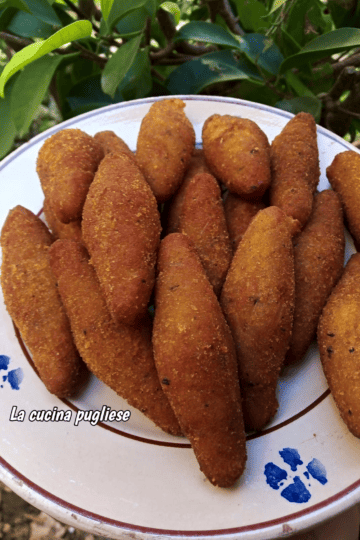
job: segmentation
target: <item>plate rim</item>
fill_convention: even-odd
[[[360,501],[360,479],[331,497],[311,506],[277,519],[245,526],[226,529],[197,531],[161,529],[130,524],[95,514],[66,501],[49,492],[36,484],[15,469],[5,460],[0,455],[0,479],[17,494],[31,504],[76,528],[82,527],[87,531],[102,534],[129,534],[133,538],[140,540],[147,540],[156,536],[160,535],[164,538],[176,538],[182,536],[189,540],[199,538],[212,540],[225,537],[230,540],[233,536],[244,538],[265,538],[264,533],[276,535],[274,537],[283,536],[282,525],[290,522],[295,527],[300,526],[294,532],[303,531],[334,517]],[[196,95],[170,95],[144,98],[112,104],[79,115],[55,125],[34,137],[0,161],[0,172],[14,160],[33,146],[44,140],[60,130],[68,128],[75,124],[113,110],[119,110],[152,103],[168,99],[181,99],[186,102],[194,101],[227,103],[264,111],[281,116],[289,120],[296,115],[290,112],[267,105],[231,97]],[[340,144],[346,149],[360,153],[360,150],[341,137],[321,126],[317,125],[317,132],[322,134]],[[330,515],[323,515],[330,509],[334,511]],[[101,531],[96,531],[99,523],[102,527]]]

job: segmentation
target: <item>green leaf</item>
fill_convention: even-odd
[[[101,6],[102,16],[106,22],[108,18],[114,1],[115,0],[101,0],[100,4]]]
[[[258,80],[261,84],[262,79],[254,69],[243,59],[237,59],[232,52],[227,50],[207,54],[183,64],[171,72],[165,84],[171,94],[196,94],[211,84],[228,81],[252,79],[254,81]]]
[[[180,21],[181,16],[181,12],[179,7],[173,2],[162,2],[164,3],[160,4],[160,8],[167,12],[171,14],[174,18],[175,25],[178,25]]]
[[[25,3],[30,13],[40,20],[51,25],[56,26],[61,26],[61,22],[58,17],[56,13],[47,0],[22,0],[23,3]]]
[[[0,0],[0,9],[10,7],[16,8],[16,9],[24,11],[28,13],[32,13],[31,12],[24,0]]]
[[[244,36],[241,43],[241,49],[254,64],[274,75],[278,74],[284,58],[277,46],[264,35],[256,33],[251,33]]]
[[[5,98],[0,98],[0,116],[1,120],[0,139],[0,160],[11,150],[16,134],[16,128],[11,114],[11,110],[10,105],[12,89],[16,79],[15,77],[9,84],[9,90]]]
[[[286,20],[284,25],[287,32],[302,48],[310,38],[311,40],[311,35],[307,35],[304,30],[306,24],[306,20],[307,14],[312,8],[314,4],[314,0],[303,0],[294,2],[288,13]]]
[[[66,100],[70,107],[70,111],[66,116],[67,118],[111,104],[123,101],[121,93],[117,90],[113,99],[102,91],[101,84],[101,75],[96,75],[82,81],[71,88],[67,95]]]
[[[123,18],[127,15],[143,6],[147,3],[147,0],[121,0],[121,2],[117,1],[113,2],[110,12],[106,21],[107,30],[111,32],[114,26]]]
[[[2,9],[0,12],[0,31],[7,29],[9,25],[15,16],[18,12],[19,11],[15,8],[10,7],[8,8]]]
[[[92,31],[91,21],[79,20],[63,28],[44,41],[34,43],[26,47],[15,54],[5,67],[0,77],[0,96],[4,97],[4,88],[6,83],[12,75],[23,68],[27,65],[57,48],[62,46],[72,41],[90,36]]]
[[[283,100],[276,103],[276,107],[290,112],[294,114],[298,114],[300,112],[307,112],[313,115],[317,123],[320,121],[322,103],[318,98],[314,97],[304,96],[306,97],[298,97],[288,100]]]
[[[244,99],[250,101],[265,104],[271,106],[275,106],[280,97],[273,90],[268,87],[258,83],[254,84],[250,79],[241,82],[241,83],[234,93],[231,94],[232,96],[240,99]]]
[[[22,11],[18,11],[12,20],[7,29],[8,31],[12,32],[17,35],[23,37],[32,38],[34,37],[46,39],[53,34],[53,27],[30,14]]]
[[[235,0],[235,2],[240,23],[243,29],[249,32],[257,32],[261,30],[266,30],[269,26],[269,22],[266,18],[267,14],[267,10],[264,4],[257,0]]]
[[[281,45],[281,49],[285,57],[290,56],[297,53],[301,50],[301,47],[294,38],[291,34],[289,34],[285,28],[285,25],[281,25],[281,38],[282,36]]]
[[[320,59],[342,51],[352,49],[360,46],[360,29],[354,28],[341,28],[320,36],[314,39],[304,47],[300,52],[285,59],[280,68],[280,73],[284,73],[289,69],[293,67],[299,67],[310,62],[311,63]]]
[[[288,71],[286,75],[286,79],[288,83],[298,95],[298,96],[302,97],[306,96],[308,97],[317,98],[316,97],[313,93],[301,80],[296,74],[290,71]]]
[[[155,15],[156,11],[156,4],[155,0],[148,0],[145,4],[139,8],[125,15],[116,25],[116,30],[119,34],[119,35],[128,39],[137,35],[141,32],[143,32],[147,18],[153,19]],[[152,25],[152,37],[154,37],[154,29],[156,25],[157,21],[155,20]]]
[[[128,72],[134,61],[140,45],[142,36],[141,35],[130,40],[124,44],[114,53],[105,66],[102,76],[101,81],[102,90],[113,98],[117,88],[126,74]]]
[[[221,27],[215,24],[203,21],[197,21],[195,22],[190,22],[182,27],[176,34],[176,40],[193,40],[235,48],[239,48],[239,41],[228,32]]]
[[[11,109],[14,122],[17,130],[21,137],[26,134],[37,111],[44,98],[54,74],[62,58],[58,56],[44,56],[24,68],[17,78],[13,87],[11,95]]]
[[[282,6],[286,3],[287,0],[274,0],[272,7],[268,14],[269,15],[273,14],[276,11]]]
[[[147,50],[139,50],[136,55],[135,59],[120,85],[119,85],[118,89],[124,100],[129,101],[127,100],[139,99],[148,95],[151,91],[152,87],[151,66]]]

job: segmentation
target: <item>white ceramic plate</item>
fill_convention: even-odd
[[[275,538],[310,527],[344,510],[360,500],[360,442],[349,433],[339,416],[323,375],[316,347],[310,349],[301,367],[289,368],[279,382],[279,412],[265,431],[248,437],[248,459],[245,473],[237,485],[230,489],[215,488],[203,477],[187,440],[166,435],[94,377],[77,400],[62,401],[48,393],[36,374],[7,314],[0,296],[0,400],[1,408],[0,437],[0,479],[24,499],[63,522],[84,530],[116,539],[148,540],[160,535],[167,538],[258,539]],[[135,150],[140,123],[152,103],[159,97],[113,105],[72,119],[41,134],[12,154],[0,164],[0,227],[11,209],[19,203],[36,213],[42,208],[43,196],[35,168],[37,154],[45,139],[60,129],[77,127],[92,135],[101,130],[113,130]],[[236,115],[252,119],[263,129],[271,142],[291,117],[291,114],[258,104],[220,97],[180,96],[186,103],[185,111],[194,126],[198,143],[205,119],[214,113]],[[320,190],[329,187],[324,171],[337,153],[354,147],[319,126],[318,134],[321,168]],[[101,410],[105,405],[115,411],[130,410],[131,416],[127,422],[100,422],[95,426],[84,419],[75,425],[79,412]],[[35,411],[57,411],[69,411],[70,421],[30,421]],[[355,248],[348,239],[346,259]]]

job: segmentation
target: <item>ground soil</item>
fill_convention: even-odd
[[[81,531],[57,521],[26,502],[14,493],[6,486],[0,482],[0,540],[52,540],[56,539],[67,540],[106,540],[105,538]]]

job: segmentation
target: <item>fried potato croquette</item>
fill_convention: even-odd
[[[202,471],[214,486],[231,487],[243,473],[246,460],[245,436],[242,417],[235,348],[231,335],[218,302],[191,241],[183,234],[175,233],[165,237],[160,246],[155,299],[156,303],[153,336],[155,361],[162,386],[178,419],[183,432],[189,439]]]
[[[58,220],[46,198],[44,201],[43,208],[44,215],[48,226],[52,233],[53,234],[54,240],[59,239],[73,239],[80,242],[82,241],[81,220],[73,221],[66,224]]]
[[[112,131],[108,130],[99,132],[94,135],[94,140],[99,143],[105,155],[112,153],[124,153],[126,154],[135,161],[135,156],[126,143]]]
[[[271,179],[270,162],[270,147],[267,137],[257,124],[251,120],[228,115],[222,116],[215,113],[205,121],[202,132],[203,147],[207,165],[214,176],[223,182],[230,192],[251,199],[261,198],[270,184]]]
[[[316,329],[321,312],[331,291],[341,275],[343,270],[345,242],[342,209],[338,195],[334,191],[326,190],[315,195],[312,213],[304,229],[296,239],[294,247],[295,282],[295,305],[293,329],[289,349],[287,353],[285,363],[289,364],[299,362],[302,358],[316,334]]]
[[[165,431],[174,435],[181,435],[181,430],[168,401],[161,387],[154,363],[151,341],[151,328],[147,321],[135,328],[130,326],[115,323],[108,311],[94,270],[88,262],[87,252],[81,244],[71,240],[57,240],[50,249],[50,259],[51,267],[58,282],[59,291],[67,312],[76,344],[81,355],[92,373],[127,401],[132,406],[138,409]]]
[[[166,228],[167,234],[179,231],[179,224],[181,211],[185,192],[186,192],[188,184],[195,175],[201,173],[210,173],[210,172],[205,162],[204,154],[202,149],[195,149],[190,161],[189,165],[179,189],[168,203],[168,208],[166,218]]]
[[[360,334],[359,330],[360,322],[360,253],[356,253],[349,260],[339,281],[333,290],[324,308],[319,321],[317,336],[321,361],[330,390],[343,420],[352,434],[360,439]]]
[[[37,171],[45,197],[58,220],[64,223],[80,220],[84,203],[88,190],[98,166],[104,155],[102,148],[92,137],[78,129],[64,129],[49,137],[40,149],[37,160]]]
[[[319,162],[319,155],[317,142],[316,124],[312,114],[301,112],[289,121],[279,135],[273,141],[271,145],[271,157],[272,179],[270,191],[270,204],[279,207],[288,215],[298,220],[302,228],[307,221],[312,211],[313,195],[318,184],[320,175]]]
[[[291,219],[286,216],[282,210],[276,207],[269,207],[259,211],[250,224],[241,241],[234,256],[222,290],[221,304],[233,335],[237,350],[240,384],[243,400],[243,408],[245,427],[250,430],[261,430],[274,415],[278,407],[276,392],[277,381],[289,346],[293,319],[295,289],[293,248],[291,238]]]
[[[216,295],[219,295],[231,261],[232,253],[220,189],[216,179],[208,173],[201,173],[194,176],[188,184],[184,195],[179,225],[179,232],[188,236],[194,244],[208,278],[214,289]]]
[[[90,188],[84,207],[82,225],[83,238],[98,276],[110,313],[116,321],[134,325],[138,318],[145,314],[155,281],[155,266],[161,231],[160,218],[155,197],[134,161],[125,154],[108,154],[101,163]]]
[[[249,201],[242,198],[229,192],[224,201],[224,208],[226,221],[233,253],[235,252],[242,238],[252,219],[258,212],[266,207],[265,203],[261,200],[257,201]]]
[[[180,185],[193,153],[195,145],[195,133],[192,125],[184,113],[185,103],[181,100],[176,98],[155,102],[143,119],[141,124],[137,142],[136,159],[141,170],[159,202],[165,202],[174,194]]]
[[[360,156],[357,152],[349,150],[336,155],[332,163],[326,170],[327,176],[332,187],[339,195],[343,208],[348,228],[354,240],[357,250],[360,250],[360,217],[359,213],[360,203]]]
[[[26,345],[31,352],[33,361],[39,375],[49,392],[60,397],[68,397],[75,394],[80,387],[86,370],[79,356],[73,341],[69,322],[62,304],[50,266],[48,252],[53,239],[45,224],[30,211],[21,206],[16,206],[8,215],[1,232],[2,261],[1,272],[1,283],[6,307],[11,317],[18,328]]]

